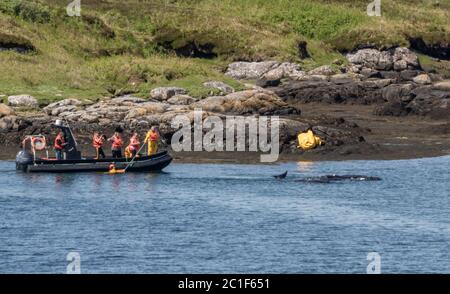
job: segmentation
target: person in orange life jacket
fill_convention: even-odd
[[[62,160],[63,158],[63,151],[65,147],[67,144],[65,141],[64,137],[63,132],[60,131],[57,135],[54,142],[54,147],[57,161],[58,160]]]
[[[115,132],[113,136],[107,140],[111,142],[112,142],[112,149],[111,147],[112,153],[112,157],[115,158],[121,158],[122,156],[121,150],[123,145],[123,142],[121,136],[119,132]]]
[[[131,153],[132,153],[132,157],[135,157],[140,148],[140,144],[139,137],[137,132],[133,132],[133,135],[130,139],[130,143],[128,147]]]
[[[106,137],[98,132],[94,132],[93,141],[93,146],[96,150],[96,158],[94,159],[99,159],[100,155],[103,159],[104,158],[106,157],[104,152],[102,148],[105,141]]]

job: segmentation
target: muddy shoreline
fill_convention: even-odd
[[[303,110],[302,119],[313,121],[320,117],[326,116],[329,120],[334,121],[344,117],[347,123],[358,125],[358,129],[363,130],[364,141],[336,146],[326,145],[306,152],[284,146],[281,151],[277,162],[298,161],[331,161],[354,160],[386,160],[409,159],[450,155],[450,122],[446,120],[439,120],[416,116],[394,117],[373,115],[374,106],[362,105],[349,105],[314,103],[297,105]],[[255,164],[260,163],[260,153],[254,152],[174,152],[165,146],[161,146],[161,149],[168,149],[174,158],[174,162],[187,163],[244,163]],[[13,160],[20,148],[17,143],[20,139],[16,137],[13,144],[3,141],[1,147],[0,160]],[[89,133],[75,133],[79,139],[82,152],[84,156],[93,156],[95,150],[89,145]],[[106,133],[111,132],[110,128],[103,128]],[[105,147],[105,152],[109,155],[109,146]],[[50,149],[51,157],[54,154]]]

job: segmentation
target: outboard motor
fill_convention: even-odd
[[[22,150],[18,152],[16,156],[16,170],[20,170],[26,173],[28,165],[32,164],[33,162],[33,155],[29,152],[25,150]]]

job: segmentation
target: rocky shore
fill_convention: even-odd
[[[248,88],[243,91],[236,91],[230,86],[220,81],[209,81],[204,85],[215,90],[216,95],[201,99],[189,96],[183,88],[167,87],[153,89],[145,99],[130,95],[117,97],[105,97],[95,104],[73,98],[65,99],[40,108],[37,100],[28,94],[4,97],[5,104],[0,104],[0,145],[4,148],[15,149],[25,135],[42,134],[52,137],[54,133],[51,124],[57,119],[63,119],[70,123],[81,144],[89,147],[93,131],[99,130],[110,135],[118,125],[126,130],[126,136],[132,129],[144,133],[152,124],[159,127],[165,142],[169,142],[176,129],[171,124],[174,117],[182,113],[193,120],[193,109],[203,109],[203,120],[212,115],[223,117],[227,115],[240,116],[280,116],[280,143],[283,156],[290,159],[361,159],[366,158],[383,159],[406,158],[450,154],[450,82],[435,74],[423,71],[416,55],[408,49],[400,47],[388,50],[364,49],[346,55],[348,63],[326,65],[307,72],[295,63],[270,61],[258,62],[236,62],[229,65],[226,75],[245,82]],[[314,132],[325,140],[326,144],[314,150],[306,152],[296,149],[296,135],[311,127]],[[184,154],[180,159],[213,157],[218,154],[201,153],[197,155]]]

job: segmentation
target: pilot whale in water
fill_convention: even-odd
[[[296,180],[300,182],[321,183],[330,183],[340,181],[381,181],[381,178],[372,176],[358,175],[338,175],[332,174],[334,175],[329,175],[313,177],[308,177]]]

